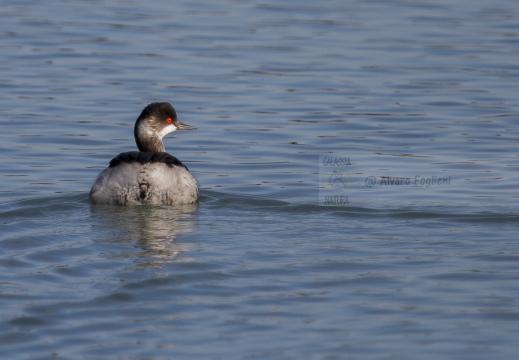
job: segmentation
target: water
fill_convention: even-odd
[[[151,2],[7,1],[0,10],[0,88],[0,161],[0,301],[0,346],[4,357],[12,359],[160,359],[183,358],[241,359],[260,358],[349,359],[511,359],[517,357],[519,323],[518,168],[517,154],[519,17],[514,1],[331,1],[323,2],[291,1]],[[89,206],[87,193],[94,179],[115,154],[134,149],[131,126],[142,108],[151,101],[172,101],[181,121],[200,128],[196,131],[166,137],[165,147],[189,166],[202,185],[200,204],[194,206],[117,208]]]

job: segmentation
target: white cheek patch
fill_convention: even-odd
[[[171,124],[169,124],[169,125],[162,129],[159,134],[160,138],[162,138],[166,135],[177,130],[177,127],[175,125]]]

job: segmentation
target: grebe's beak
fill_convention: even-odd
[[[196,127],[184,124],[179,121],[176,121],[178,122],[174,125],[176,126],[177,130],[195,130],[198,128]]]

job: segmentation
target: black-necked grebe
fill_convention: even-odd
[[[165,151],[162,139],[165,135],[177,130],[193,130],[197,128],[183,124],[178,120],[176,112],[172,105],[168,103],[152,103],[145,107],[136,121],[134,131],[135,140],[139,151],[121,153],[110,161],[109,167],[100,173],[91,189],[89,196],[93,204],[129,205],[152,204],[173,205],[194,203],[198,201],[199,188],[197,180],[179,160]]]

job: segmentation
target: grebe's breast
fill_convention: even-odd
[[[95,204],[127,205],[148,204],[177,205],[197,202],[199,190],[197,180],[177,158],[165,152],[142,152],[134,151],[120,154],[110,161],[109,167],[100,173],[90,192],[90,200]]]

